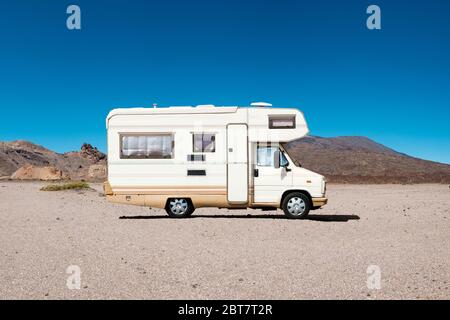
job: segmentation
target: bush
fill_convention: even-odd
[[[89,189],[90,187],[88,183],[84,182],[68,182],[70,183],[60,184],[53,184],[45,186],[40,189],[42,191],[53,191],[70,190],[74,190]]]

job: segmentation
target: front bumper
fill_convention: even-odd
[[[326,204],[327,204],[328,200],[326,197],[321,197],[319,198],[312,198],[312,201],[313,207],[320,207]]]

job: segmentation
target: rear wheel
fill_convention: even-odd
[[[296,219],[300,219],[305,218],[308,214],[311,208],[310,201],[308,197],[302,193],[294,192],[287,195],[284,199],[282,204],[282,208],[286,216],[290,218]]]
[[[169,199],[166,205],[166,211],[170,217],[177,218],[181,218],[186,217],[192,214],[195,210],[190,199],[182,198],[171,198],[173,199]]]

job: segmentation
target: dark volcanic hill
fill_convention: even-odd
[[[83,144],[80,151],[59,154],[40,146],[27,141],[15,141],[11,142],[0,142],[0,178],[7,178],[12,176],[16,179],[29,179],[38,176],[38,179],[51,180],[56,177],[77,180],[103,180],[106,176],[106,156],[95,148],[88,144]],[[39,168],[46,168],[44,170]]]
[[[304,167],[325,175],[329,181],[343,183],[450,183],[450,165],[415,158],[395,151],[365,137],[353,136],[346,136],[331,138],[325,138],[310,136],[289,143],[285,146],[295,159]]]

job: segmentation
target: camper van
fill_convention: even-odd
[[[213,207],[233,209],[252,208],[267,210],[281,208],[288,218],[304,218],[312,210],[319,208],[327,203],[325,177],[302,167],[283,147],[285,143],[301,138],[308,134],[308,128],[303,113],[295,108],[275,108],[267,103],[253,103],[246,107],[219,107],[213,105],[115,109],[108,114],[106,121],[108,145],[108,180],[104,185],[106,197],[111,202],[137,205],[165,209],[170,217],[178,218],[190,216],[196,208]]]

